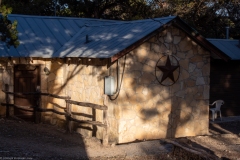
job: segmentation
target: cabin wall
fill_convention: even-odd
[[[13,67],[12,69],[11,64],[8,59],[9,58],[1,58],[0,63],[0,88],[1,86],[0,91],[0,103],[5,102],[5,93],[1,91],[5,89],[5,84],[8,84],[9,86],[9,91],[13,91]],[[5,117],[6,115],[6,108],[3,106],[1,106],[0,109],[0,115],[1,117]],[[10,95],[9,97],[10,99],[10,103],[14,102],[13,101],[13,96]],[[11,112],[13,111],[11,110],[10,110]]]
[[[38,58],[28,59],[22,58],[16,59],[2,59],[0,74],[0,78],[1,90],[4,89],[5,84],[9,84],[9,91],[14,91],[13,66],[17,64],[23,64],[40,65],[41,70],[40,72],[41,82],[40,86],[41,92],[54,94],[61,96],[70,96],[72,100],[82,102],[88,102],[96,104],[103,105],[104,103],[104,78],[107,74],[107,60],[93,59],[57,59],[46,59]],[[81,120],[86,120],[103,121],[103,112],[99,110],[94,110],[90,108],[72,105],[72,112],[78,112],[82,114],[78,116],[76,114],[72,117]],[[65,100],[58,99],[45,96],[41,96],[41,107],[45,109],[53,109],[60,112],[65,112],[64,109],[66,109],[66,104]],[[91,125],[80,125],[76,123],[73,123],[73,129],[78,132],[85,136],[96,136],[97,138],[102,139],[102,127],[95,127]],[[52,112],[43,112],[41,115],[41,122],[47,123],[61,127],[65,128],[66,122],[66,117]],[[4,106],[0,106],[0,113],[3,118],[6,114],[6,110]],[[1,102],[5,102],[5,95],[2,91],[0,98]],[[14,99],[13,96],[10,96],[11,102],[9,103],[14,103]],[[49,69],[49,75],[44,70],[45,67]],[[11,115],[13,115],[13,109],[11,109]]]
[[[157,139],[161,138],[178,137],[203,135],[208,133],[209,95],[209,90],[210,62],[209,53],[195,43],[185,34],[181,31],[175,28],[168,28],[140,46],[119,60],[120,68],[120,91],[117,99],[109,102],[109,107],[113,109],[110,114],[114,116],[118,123],[118,127],[117,131],[118,135],[118,143],[123,143],[138,140]],[[160,58],[167,57],[164,55],[172,55],[178,60],[180,67],[180,73],[179,78],[174,85],[164,86],[158,83],[157,79],[161,74],[156,66]],[[172,82],[168,78],[165,85]],[[174,71],[174,77],[177,77],[176,73]],[[111,73],[116,76],[117,73]]]
[[[41,65],[41,91],[64,96],[70,96],[72,100],[85,102],[89,102],[102,105],[106,104],[108,108],[109,142],[114,143],[123,143],[138,140],[203,135],[208,133],[209,84],[210,68],[210,62],[209,53],[196,44],[184,33],[180,30],[169,27],[141,45],[112,64],[107,67],[107,60],[93,59],[92,60],[86,59],[81,60],[77,59],[45,59],[41,58],[35,59],[2,59],[0,70],[0,83],[3,89],[5,84],[9,84],[11,92],[13,89],[13,66],[16,64],[34,64]],[[180,66],[179,72],[174,72],[173,77],[180,77],[175,83],[169,86],[162,86],[158,81],[162,74],[156,67],[159,61],[164,59],[169,54],[171,60],[177,60],[174,65],[178,62]],[[102,111],[98,111],[73,105],[73,111],[83,113],[82,116],[74,116],[78,119],[102,121],[103,116]],[[100,139],[102,138],[102,128],[89,125],[79,125],[74,123],[73,126],[75,130],[86,136],[95,136]],[[120,89],[116,88],[117,93],[109,98],[105,102],[104,89],[104,77],[110,75],[114,77]],[[66,106],[65,101],[53,98],[43,97],[40,104],[44,108],[54,109],[63,112]],[[48,123],[58,126],[65,127],[65,117],[51,112],[41,114],[42,121]],[[1,107],[0,113],[3,117],[5,113],[4,107]],[[165,81],[165,85],[172,84],[168,77]],[[1,102],[5,101],[3,92],[0,97]],[[50,71],[49,75],[44,72],[46,66]],[[161,63],[164,66],[167,62]],[[119,68],[116,66],[119,62]],[[11,99],[13,103],[13,97]]]

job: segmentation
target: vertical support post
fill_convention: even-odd
[[[103,129],[103,146],[107,146],[108,144],[108,118],[107,111],[109,110],[103,110],[103,122],[105,125],[105,127]],[[108,104],[107,103],[107,95],[104,95],[104,105]]]
[[[10,101],[9,96],[7,92],[9,92],[9,85],[7,84],[5,84],[5,93],[6,107],[6,118],[8,118],[10,114],[9,111],[10,113],[9,108],[9,103]]]
[[[71,111],[71,103],[70,105],[69,100],[72,98],[68,97],[66,100],[66,111],[65,109],[66,113],[66,131],[71,133],[72,132],[72,128],[71,115],[72,114]]]
[[[37,104],[34,108],[34,119],[35,123],[40,123],[40,118],[41,118],[38,111],[39,111],[39,110],[41,103],[40,87],[41,86],[38,86],[37,85],[36,90],[37,96],[36,94],[37,103],[35,104]]]
[[[92,125],[92,136],[95,137],[96,137],[97,130],[97,126],[96,125]],[[96,109],[92,108],[92,121],[96,121]]]

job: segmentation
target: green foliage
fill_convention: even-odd
[[[17,21],[15,21],[12,23],[9,19],[8,21],[7,15],[11,13],[12,12],[12,8],[9,8],[3,5],[3,6],[0,7],[1,16],[0,19],[0,40],[6,43],[8,47],[13,46],[16,48],[19,45],[17,27]]]
[[[235,0],[2,0],[2,3],[7,6],[11,6],[13,9],[13,13],[33,15],[42,15],[55,16],[53,15],[62,16],[80,17],[91,18],[113,19],[124,20],[129,20],[142,19],[174,15],[178,16],[191,26],[197,30],[206,37],[211,38],[225,38],[225,34],[226,32],[225,27],[230,25],[230,38],[240,38],[240,2]]]
[[[171,15],[175,15],[180,17],[187,23],[198,31],[204,36],[208,38],[225,38],[226,34],[226,27],[229,26],[230,28],[230,38],[240,39],[240,2],[232,0],[217,0],[219,1],[211,0],[166,0],[162,1],[156,0],[150,0],[151,4],[155,10],[155,17],[158,17]]]
[[[151,14],[152,14],[150,6],[148,6],[145,0],[92,0],[59,0],[58,3],[62,8],[62,6],[66,6],[68,7],[58,12],[58,15],[65,16],[74,16],[79,17],[94,18],[115,19],[127,20],[148,18]]]
[[[55,0],[2,0],[2,4],[8,7],[9,7],[13,8],[13,14],[18,14],[35,15],[41,15],[54,16],[55,14]]]

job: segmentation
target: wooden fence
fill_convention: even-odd
[[[66,119],[66,130],[69,132],[73,131],[72,130],[72,123],[70,122],[75,122],[83,124],[88,124],[103,127],[103,137],[102,142],[104,146],[108,145],[108,134],[107,115],[107,111],[108,107],[105,105],[99,105],[91,103],[80,102],[71,100],[71,98],[67,96],[60,96],[52,94],[47,93],[43,93],[39,91],[35,92],[22,93],[10,92],[8,90],[8,86],[6,85],[4,90],[2,90],[5,94],[6,103],[1,103],[2,106],[6,106],[6,117],[9,117],[10,113],[9,107],[13,107],[21,109],[24,109],[24,107],[15,105],[16,104],[11,104],[10,101],[9,95],[16,95],[20,96],[33,95],[37,97],[38,101],[37,106],[29,106],[29,108],[33,108],[35,123],[39,123],[37,116],[36,116],[38,112],[53,112],[60,115],[65,115]],[[77,105],[83,107],[88,107],[94,109],[102,110],[103,112],[103,122],[86,120],[79,120],[72,117],[77,112],[72,112],[72,104]],[[64,112],[60,112],[54,109],[50,109],[42,108],[40,102],[41,96],[47,96],[55,98],[62,99],[66,101],[66,107],[64,110]]]

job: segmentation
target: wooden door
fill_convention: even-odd
[[[27,64],[27,65],[20,64],[22,65],[16,65],[14,68],[14,92],[24,93],[29,92],[36,92],[37,86],[40,86],[40,71],[39,73],[40,68],[39,66],[31,65]],[[15,108],[14,111],[14,115],[20,118],[27,120],[33,121],[34,119],[34,111],[33,107],[37,105],[37,97],[33,95],[24,95],[18,96],[20,95],[15,95],[14,98],[14,103],[15,105],[21,107],[19,108]]]

